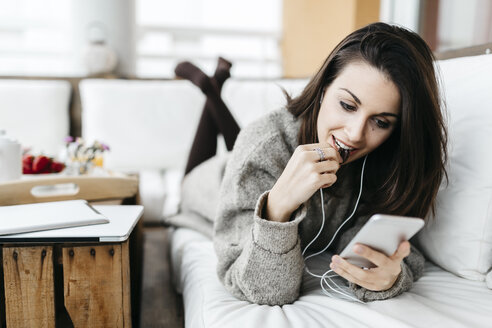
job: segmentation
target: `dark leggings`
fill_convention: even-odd
[[[216,155],[217,147],[217,137],[219,133],[223,136],[228,150],[231,151],[240,129],[238,124],[221,98],[220,94],[224,83],[230,76],[230,71],[231,63],[219,56],[217,67],[213,77],[209,77],[201,70],[190,62],[183,62],[177,65],[175,69],[176,75],[180,77],[188,80],[200,88],[207,98],[199,122],[198,127],[192,145],[185,170],[185,175],[189,173],[192,169],[208,159]]]

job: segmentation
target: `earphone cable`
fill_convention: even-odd
[[[324,293],[328,295],[328,291],[322,286],[324,281],[330,289],[336,292],[359,302],[364,303],[357,299],[340,291],[335,290],[326,280],[327,278],[333,283],[341,290],[341,288],[331,279],[334,275],[326,277],[327,273],[334,272],[331,270],[325,272],[322,276],[315,274],[310,271],[306,262],[308,259],[318,255],[326,251],[330,246],[336,237],[341,228],[352,218],[356,211],[361,197],[363,186],[363,182],[364,172],[367,158],[367,154],[364,159],[361,172],[360,185],[359,193],[357,198],[356,203],[352,212],[346,220],[340,225],[327,245],[322,250],[315,253],[309,255],[304,258],[305,262],[305,269],[307,273],[314,277],[321,278],[320,283]],[[322,189],[319,189],[320,193],[322,214],[322,223],[320,228],[317,234],[313,239],[304,249],[302,253],[303,257],[308,249],[320,235],[324,227],[326,218],[324,208],[324,201]]]

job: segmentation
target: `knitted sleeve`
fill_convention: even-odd
[[[282,172],[292,152],[287,147],[281,136],[274,133],[261,139],[254,138],[255,131],[246,128],[239,136],[225,172],[221,188],[219,205],[214,227],[214,245],[218,259],[217,271],[220,280],[228,291],[240,299],[259,304],[280,305],[293,302],[298,298],[301,284],[304,262],[301,253],[298,226],[307,213],[304,205],[294,212],[289,222],[283,223],[269,221],[261,218],[269,192]]]

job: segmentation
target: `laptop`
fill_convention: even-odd
[[[91,225],[108,223],[111,221],[95,209],[85,200],[69,200],[65,201],[50,202],[20,205],[0,206],[0,235],[6,235],[30,232],[65,228]]]

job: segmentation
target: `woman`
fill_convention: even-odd
[[[238,137],[224,174],[214,229],[214,244],[218,259],[218,275],[225,287],[238,298],[260,304],[279,305],[295,302],[299,295],[304,266],[302,251],[315,237],[321,227],[323,205],[327,221],[320,235],[310,247],[310,251],[323,250],[337,229],[354,209],[364,160],[365,167],[362,197],[355,215],[338,235],[330,251],[340,252],[373,213],[380,213],[424,217],[432,210],[439,185],[444,174],[446,133],[440,108],[440,102],[431,50],[417,34],[402,28],[375,22],[348,35],[333,51],[299,96],[288,100],[287,108],[273,112],[242,130]],[[388,299],[407,291],[422,274],[425,258],[405,240],[393,255],[387,256],[361,244],[356,251],[378,266],[366,271],[335,255],[330,266],[333,271],[348,280],[351,288],[357,298],[364,301]],[[316,193],[321,187],[324,198]]]

